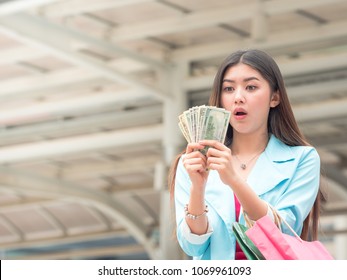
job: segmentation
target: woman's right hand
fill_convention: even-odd
[[[188,173],[191,180],[193,186],[200,188],[204,188],[208,177],[207,164],[207,158],[198,150],[203,150],[204,146],[198,143],[188,143],[185,154],[182,161],[184,166]]]

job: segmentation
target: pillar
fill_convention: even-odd
[[[335,254],[334,255],[335,259],[340,260],[346,260],[347,258],[347,234],[343,233],[339,234],[337,233],[334,237],[334,250]],[[347,216],[345,215],[339,215],[334,218],[334,228],[337,232],[340,230],[346,230],[347,228]]]
[[[266,14],[264,0],[257,0],[256,2],[255,9],[254,18],[253,16],[251,35],[253,40],[257,42],[265,41],[267,36],[267,16]]]
[[[164,101],[163,108],[163,122],[164,126],[163,137],[163,158],[162,165],[158,164],[156,168],[157,175],[156,180],[157,189],[160,189],[160,193],[161,198],[160,203],[160,253],[161,259],[182,259],[185,257],[180,248],[176,238],[175,231],[176,225],[174,213],[174,206],[173,201],[170,200],[170,194],[167,183],[168,171],[175,157],[186,145],[184,138],[178,127],[178,117],[183,111],[187,109],[187,94],[184,88],[184,82],[188,75],[189,67],[187,63],[180,64],[171,66],[165,76],[161,75],[162,88],[170,91],[170,99]],[[164,180],[161,185],[162,187],[160,188],[160,180]]]

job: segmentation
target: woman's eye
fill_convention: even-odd
[[[256,89],[256,86],[250,85],[249,84],[246,88],[247,90],[252,91]]]
[[[224,87],[223,90],[226,91],[230,92],[234,90],[233,89],[232,87]]]

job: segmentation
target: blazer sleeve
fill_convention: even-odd
[[[311,147],[304,147],[302,152],[299,156],[296,168],[293,171],[292,175],[285,184],[284,191],[279,196],[275,206],[281,217],[287,221],[298,234],[301,234],[303,223],[311,210],[318,193],[320,182],[320,158],[316,150]],[[284,225],[283,231],[288,234],[292,234]]]
[[[209,245],[210,241],[210,237],[212,233],[211,227],[206,234],[202,235],[196,235],[191,233],[187,228],[188,226],[185,221],[184,206],[188,203],[189,199],[191,183],[189,176],[184,167],[182,163],[182,158],[180,158],[177,168],[175,182],[175,191],[174,189],[175,205],[176,226],[177,238],[179,243],[182,249],[187,255],[192,256],[201,256],[205,252]]]

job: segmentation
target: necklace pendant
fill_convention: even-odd
[[[240,165],[241,169],[245,170],[246,168],[246,164],[243,163]]]

